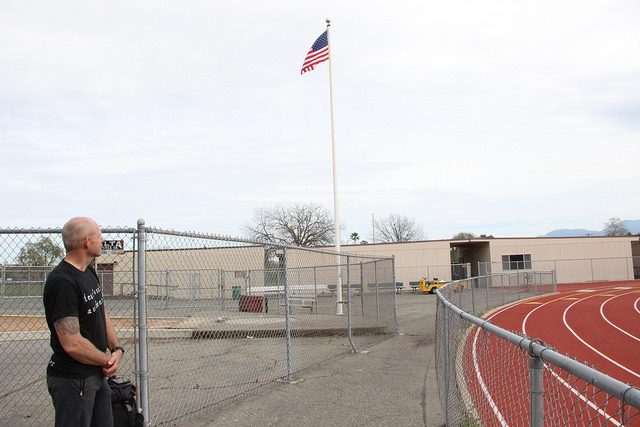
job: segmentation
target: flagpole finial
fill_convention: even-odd
[[[329,25],[331,21],[330,20],[329,18],[325,18],[327,19],[325,20],[328,25]]]

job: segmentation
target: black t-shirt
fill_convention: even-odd
[[[53,354],[48,365],[48,371],[49,375],[73,378],[84,378],[91,375],[101,373],[101,367],[80,363],[67,354],[60,343],[54,324],[55,319],[70,316],[78,317],[81,335],[94,344],[99,350],[107,351],[106,325],[102,290],[96,272],[90,265],[82,272],[64,260],[53,269],[46,280],[43,295],[43,300],[47,322],[51,335],[50,343],[53,350]]]

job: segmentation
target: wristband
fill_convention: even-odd
[[[125,353],[125,349],[124,348],[120,346],[117,346],[112,349],[111,348],[111,353],[113,353],[118,350],[122,351],[123,355]]]

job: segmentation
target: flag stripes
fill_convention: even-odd
[[[316,65],[329,59],[328,37],[327,30],[316,39],[316,40],[307,54],[302,67],[301,74],[314,69]]]

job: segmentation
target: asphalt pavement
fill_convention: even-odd
[[[345,354],[329,361],[307,369],[296,375],[296,381],[289,383],[276,383],[261,388],[206,412],[183,418],[171,424],[175,426],[277,426],[281,427],[320,426],[444,426],[444,416],[438,400],[434,347],[436,295],[420,295],[406,292],[397,295],[398,326],[400,334],[366,348],[360,348],[357,354]]]

